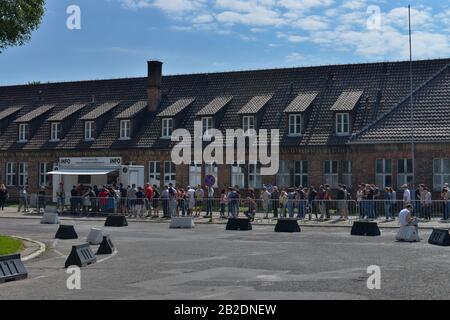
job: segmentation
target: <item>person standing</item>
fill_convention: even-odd
[[[27,186],[22,186],[19,192],[19,201],[18,212],[20,212],[23,206],[23,213],[29,212],[28,211],[28,193],[26,187]]]
[[[289,216],[289,218],[294,218],[294,205],[296,194],[294,188],[290,188],[289,190],[288,188],[288,194],[287,208]]]
[[[427,187],[424,187],[424,194],[423,212],[425,220],[431,221],[432,200],[432,196],[431,193]]]
[[[407,184],[403,184],[401,188],[403,189],[403,205],[406,207],[407,204],[411,204],[411,193],[409,189]]]
[[[272,192],[270,201],[272,202],[272,206],[273,214],[274,218],[278,218],[278,212],[280,205],[279,199],[280,195],[277,185],[273,187],[273,192]]]
[[[138,218],[143,218],[144,216],[145,200],[146,196],[142,187],[138,187],[137,189],[136,196],[136,203],[134,213],[135,218],[140,217]]]
[[[157,218],[159,217],[159,203],[161,195],[160,194],[159,188],[154,184],[153,187],[153,199],[152,201],[153,213],[152,217]]]
[[[182,188],[181,188],[177,190],[177,196],[178,206],[181,211],[183,218],[186,214],[186,193],[184,189]]]
[[[64,211],[65,201],[65,196],[64,183],[62,182],[60,182],[56,191],[57,205],[57,211],[58,209],[61,213]]]
[[[225,208],[228,200],[227,198],[227,194],[225,189],[223,189],[220,196],[220,218],[223,219],[225,218]]]
[[[309,220],[312,220],[312,215],[314,212],[316,220],[318,220],[317,204],[316,200],[317,194],[316,188],[315,190],[314,186],[310,186],[308,193],[308,197],[309,211]]]
[[[147,215],[145,216],[150,217],[151,215],[153,198],[154,191],[150,183],[148,183],[146,184],[145,193],[145,198]]]
[[[262,204],[264,213],[264,219],[268,219],[269,217],[269,208],[270,208],[269,204],[271,196],[270,192],[268,191],[266,187],[263,187],[261,195]]]
[[[46,203],[46,193],[44,185],[43,187],[42,185],[38,193],[38,205],[37,209],[39,214],[40,213],[42,209],[45,213]]]
[[[162,192],[161,193],[162,204],[163,214],[163,218],[168,218],[169,216],[169,193],[168,186],[164,186],[164,188]]]
[[[339,212],[340,218],[339,216],[339,220],[347,220],[348,218],[348,211],[347,196],[348,196],[346,188],[344,185],[339,185],[339,188],[337,192],[336,197]]]
[[[280,213],[280,217],[285,218],[286,216],[286,209],[288,201],[288,195],[286,191],[284,190],[282,190],[280,194],[280,196],[279,200],[281,208]]]
[[[172,183],[169,183],[168,193],[169,195],[168,205],[169,213],[169,217],[173,217],[176,216],[177,198],[176,200],[177,193],[175,188],[174,188]]]
[[[188,213],[187,211],[187,214],[189,216],[193,216],[194,212],[195,202],[195,189],[190,186],[188,186],[187,191]]]
[[[443,206],[443,221],[447,221],[449,218],[449,210],[450,212],[449,203],[449,189],[445,187],[444,187],[441,193],[441,198]]]
[[[212,212],[214,193],[214,188],[211,186],[206,186],[206,198],[207,196],[206,205],[206,214],[204,217],[204,218],[208,218],[210,215],[212,218]]]
[[[202,209],[204,194],[204,192],[201,186],[202,185],[198,185],[196,190],[195,193],[196,204],[195,205],[195,215],[196,217],[200,217],[200,216]]]
[[[0,210],[4,211],[5,204],[8,198],[8,194],[9,196],[7,189],[4,184],[1,184],[0,187]]]
[[[384,205],[386,221],[391,221],[392,217],[392,188],[388,187],[385,188],[384,197]]]

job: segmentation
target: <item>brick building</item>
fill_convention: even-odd
[[[375,183],[381,187],[391,185],[397,187],[412,180],[409,62],[378,63],[187,75],[162,76],[162,62],[148,62],[148,76],[141,78],[22,85],[0,87],[0,178],[11,190],[26,183],[33,193],[40,185],[50,185],[52,180],[48,174],[62,157],[121,157],[125,164],[145,165],[145,178],[152,183],[162,185],[172,182],[183,186],[201,183],[206,173],[214,173],[218,178],[218,189],[232,184],[259,189],[265,182],[285,187],[293,185],[312,185],[345,183],[350,186],[362,182]],[[413,65],[414,111],[413,117],[416,146],[416,181],[431,186],[437,191],[443,183],[450,180],[450,149],[447,144],[450,138],[450,59],[415,61]],[[170,153],[173,145],[169,137],[174,129],[181,128],[192,130],[195,120],[202,121],[204,130],[213,127],[223,131],[228,128],[280,129],[280,170],[276,176],[259,176],[260,165],[250,163],[235,165],[196,164],[175,166],[171,161]]]

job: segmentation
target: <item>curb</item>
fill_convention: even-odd
[[[33,259],[43,254],[46,250],[46,246],[44,243],[31,239],[19,236],[11,235],[10,237],[25,241],[37,244],[39,247],[39,249],[25,257],[22,257],[20,261],[25,262]]]
[[[346,225],[338,224],[311,224],[299,223],[300,227],[325,228],[352,228],[351,224]],[[96,222],[104,222],[106,218],[82,218],[60,217],[60,221],[76,221],[87,222],[91,221]],[[12,219],[35,220],[39,220],[43,217],[35,216],[20,216],[16,217],[6,216],[0,216],[0,219]],[[170,220],[165,221],[143,220],[126,219],[130,222],[135,223],[170,223]],[[429,226],[419,225],[419,230],[432,230],[436,228],[439,229],[450,229],[450,224],[445,226]],[[226,222],[195,221],[195,224],[205,225],[209,224],[214,225],[225,225]],[[384,226],[382,222],[378,222],[378,227],[381,229],[399,229],[399,226]],[[253,223],[253,225],[258,226],[275,226],[275,223],[261,222],[263,223]]]

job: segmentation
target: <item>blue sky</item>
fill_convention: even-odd
[[[20,84],[35,81],[48,82],[142,76],[146,75],[146,60],[158,59],[164,61],[164,74],[176,74],[334,64],[408,59],[407,4],[413,5],[414,58],[421,59],[444,57],[450,56],[450,6],[447,1],[329,0],[85,0],[47,0],[47,10],[41,26],[33,35],[31,41],[24,46],[9,48],[0,54],[0,85]],[[66,10],[69,5],[78,5],[81,10],[81,30],[69,30],[66,26],[67,15]]]

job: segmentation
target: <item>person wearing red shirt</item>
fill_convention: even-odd
[[[146,210],[148,211],[147,216],[148,218],[151,214],[152,207],[152,203],[154,192],[154,191],[152,187],[148,182],[145,187],[146,206]]]

